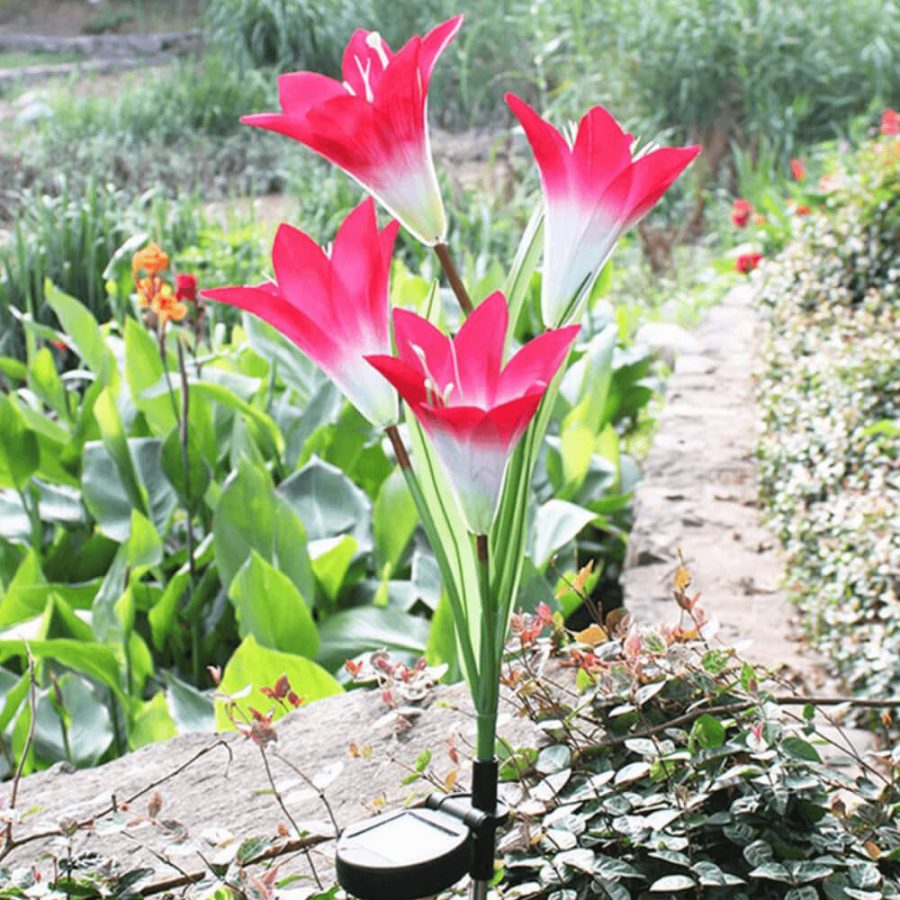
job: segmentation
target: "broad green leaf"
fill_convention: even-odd
[[[70,673],[65,675],[57,682],[62,692],[63,705],[67,713],[68,727],[68,741],[72,762],[79,766],[90,766],[95,765],[114,740],[111,718],[107,704],[98,696],[95,688],[79,676]]]
[[[559,449],[561,464],[561,482],[560,487],[567,497],[574,496],[590,467],[596,443],[596,434],[586,425],[576,420],[564,427],[559,439]]]
[[[535,530],[532,555],[535,565],[540,568],[546,565],[556,551],[575,538],[582,529],[595,519],[595,514],[591,511],[566,501],[554,499],[542,505],[535,516]]]
[[[116,612],[116,607],[126,588],[129,549],[127,543],[123,543],[119,548],[105,576],[92,605],[92,627],[97,638],[102,641],[111,640],[119,636],[121,629],[120,619]]]
[[[292,343],[273,328],[255,316],[243,312],[242,323],[250,345],[256,353],[272,366],[286,386],[296,392],[301,401],[307,401],[325,378],[316,365]]]
[[[288,575],[303,597],[314,598],[315,588],[308,555],[305,529],[291,508],[274,491],[267,472],[243,458],[222,489],[216,508],[213,527],[216,561],[223,585],[229,586],[235,575],[250,555],[251,550],[256,550],[262,558]]]
[[[46,595],[40,596],[29,595],[25,590],[36,586],[45,587],[47,583],[40,564],[40,558],[34,548],[29,548],[19,565],[0,603],[0,628],[8,626],[34,617],[42,612],[46,604]]]
[[[821,757],[813,745],[796,736],[788,736],[781,743],[781,749],[794,759],[813,762],[822,762]]]
[[[186,502],[190,500],[190,508],[193,512],[200,506],[210,482],[210,471],[198,445],[196,431],[187,430],[187,448],[182,447],[179,430],[176,426],[170,432],[162,447],[162,466],[164,473],[179,495]],[[184,470],[187,462],[187,471]]]
[[[90,625],[76,614],[72,608],[59,593],[55,591],[49,595],[44,610],[39,635],[43,639],[70,638],[77,640],[89,642],[94,641],[94,634]]]
[[[288,577],[277,570],[253,549],[249,557],[231,582],[228,596],[234,605],[241,638],[252,635],[261,646],[311,658],[315,656],[319,647],[318,634],[308,606]]]
[[[365,652],[386,648],[393,653],[401,652],[417,656],[423,655],[428,641],[430,623],[426,619],[404,613],[394,609],[369,606],[355,608],[338,613],[324,620],[319,627],[320,647],[317,660],[330,671],[337,671],[346,660]]]
[[[191,385],[191,394],[196,393],[224,407],[235,410],[243,415],[248,425],[252,430],[256,441],[267,456],[280,456],[284,449],[284,439],[276,424],[267,414],[239,397],[224,386],[207,381],[194,381]]]
[[[117,376],[114,359],[104,339],[97,321],[85,305],[60,290],[51,283],[45,282],[45,299],[55,313],[61,324],[63,330],[71,339],[84,362],[100,381],[108,383]]]
[[[714,749],[720,747],[724,744],[726,736],[726,730],[719,720],[710,715],[703,715],[696,720],[691,730],[691,734],[704,749]]]
[[[0,487],[8,487],[23,489],[39,465],[39,452],[38,443],[34,433],[26,424],[15,401],[9,396],[0,395]]]
[[[214,702],[211,696],[182,681],[172,672],[165,672],[165,678],[168,686],[167,699],[170,713],[180,733],[199,732],[212,732],[216,730]]]
[[[668,875],[657,880],[649,887],[650,892],[678,892],[690,890],[694,890],[696,886],[695,882],[691,877],[684,875]]]
[[[146,500],[142,492],[134,462],[131,455],[123,423],[112,392],[107,388],[100,393],[94,406],[94,415],[100,428],[103,444],[118,469],[119,477],[132,508],[148,515]]]
[[[190,573],[186,565],[171,577],[161,597],[148,613],[152,641],[155,648],[161,651],[165,647],[167,639],[174,624],[180,599],[190,583]]]
[[[82,473],[82,490],[85,503],[104,534],[119,543],[126,541],[130,533],[132,503],[123,483],[119,470],[101,442],[89,441],[84,446]],[[142,488],[149,500],[149,518],[159,533],[165,533],[166,527],[177,502],[176,492],[162,472],[161,459],[162,443],[157,439],[131,438],[127,443]],[[146,506],[141,512],[148,516]]]
[[[6,356],[0,356],[0,374],[12,379],[23,382],[27,380],[27,369],[25,365],[21,360]]]
[[[429,666],[447,664],[448,670],[444,680],[448,683],[455,683],[463,677],[459,659],[456,627],[451,606],[446,594],[442,594],[434,610],[424,655]]]
[[[250,686],[250,693],[237,701],[243,709],[252,707],[264,712],[272,707],[272,701],[261,692],[261,687],[271,687],[283,676],[287,677],[293,690],[307,703],[343,692],[341,686],[328,672],[311,660],[260,646],[252,636],[246,636],[226,665],[219,688],[220,692],[227,694],[237,694]],[[232,730],[233,726],[227,715],[224,702],[216,702],[216,727],[220,730]],[[280,710],[276,708],[275,717],[280,717]]]
[[[128,542],[127,566],[132,569],[157,565],[162,562],[164,549],[162,540],[151,522],[137,510],[132,510]]]
[[[325,462],[314,456],[306,465],[279,486],[278,491],[302,521],[310,541],[350,534],[357,540],[360,550],[366,551],[372,546],[368,528],[371,512],[371,505],[367,496],[338,468]]]
[[[143,414],[155,436],[160,437],[171,431],[176,426],[176,411],[179,400],[177,393],[168,393],[158,396],[148,397],[143,394],[164,379],[164,368],[157,343],[146,328],[130,317],[125,322],[125,377],[135,405]]]
[[[28,385],[43,402],[49,408],[65,421],[70,419],[70,413],[66,400],[66,392],[59,375],[52,351],[48,347],[43,347],[38,351],[28,368]]]
[[[85,642],[68,639],[31,640],[27,644],[36,660],[52,660],[90,677],[109,687],[124,701],[121,689],[119,664],[115,652],[109,647],[101,644]],[[23,658],[27,656],[26,641],[5,639],[0,641],[0,661],[16,656]]]
[[[358,546],[356,541],[351,535],[345,535],[332,542],[328,548],[320,552],[313,558],[311,563],[313,573],[322,592],[331,604],[335,604],[344,586],[345,579],[352,563],[357,554]]]
[[[133,718],[129,730],[128,738],[129,750],[135,750],[146,745],[169,739],[178,733],[178,729],[169,711],[165,691],[159,690],[150,700],[142,703]]]
[[[382,485],[372,511],[372,522],[376,556],[376,569],[381,572],[386,564],[391,574],[395,572],[412,537],[419,520],[417,508],[399,468],[394,470]]]

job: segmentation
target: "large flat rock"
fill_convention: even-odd
[[[204,870],[205,863],[231,854],[240,841],[252,836],[295,835],[293,825],[272,794],[259,748],[243,735],[191,734],[148,746],[94,769],[72,770],[59,765],[21,780],[17,808],[36,810],[14,833],[15,838],[58,828],[61,822],[89,820],[115,802],[120,807],[136,794],[141,795],[126,805],[127,828],[110,834],[101,826],[77,831],[73,839],[73,854],[93,852],[114,860],[121,869],[153,868],[152,882]],[[379,691],[357,691],[323,700],[292,712],[276,724],[278,739],[273,749],[310,778],[329,781],[325,793],[340,828],[385,809],[397,808],[425,796],[436,788],[424,781],[401,785],[423,750],[431,750],[434,774],[441,780],[458,767],[460,787],[468,783],[470,746],[474,743],[474,714],[464,685],[435,687],[426,705],[407,715],[393,712],[382,702]],[[303,830],[315,834],[331,834],[330,816],[314,789],[276,755],[269,753],[272,774],[291,819]],[[10,867],[35,865],[49,872],[48,854],[65,858],[64,842],[57,836],[27,843],[13,851],[2,863]],[[501,713],[500,733],[515,745],[536,744],[539,739],[531,722]],[[311,858],[324,884],[333,883],[333,843],[317,845]],[[305,855],[296,853],[281,863],[280,877],[288,873],[310,874]],[[182,841],[173,841],[173,826],[162,821],[179,822],[187,834]],[[148,814],[155,793],[162,804],[151,820]],[[450,758],[448,740],[459,750],[460,766]]]

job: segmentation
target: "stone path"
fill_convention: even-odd
[[[641,621],[652,623],[676,621],[680,613],[671,596],[679,549],[694,580],[691,589],[701,591],[703,608],[720,622],[718,636],[725,644],[743,647],[742,655],[756,663],[779,670],[804,693],[841,693],[826,677],[824,661],[796,637],[795,611],[782,589],[783,562],[779,542],[762,521],[755,460],[759,424],[752,376],[763,326],[754,307],[751,285],[736,286],[695,331],[696,348],[679,356],[666,388],[665,405],[636,497],[634,528],[630,537],[623,583],[625,607]],[[870,732],[846,729],[853,746],[863,751],[873,745]],[[819,718],[820,732],[846,746],[842,734]],[[844,756],[833,749],[825,754],[838,764]]]
[[[678,610],[672,600],[672,582],[680,548],[706,610],[721,622],[721,638],[727,642],[754,639],[748,655],[758,662],[773,667],[789,661],[798,674],[808,676],[816,664],[814,658],[797,655],[800,648],[790,637],[793,609],[778,586],[783,566],[776,539],[761,522],[756,477],[757,416],[751,375],[760,329],[749,285],[740,285],[710,312],[695,334],[697,352],[679,356],[667,385],[665,405],[636,499],[635,526],[630,539],[624,582],[625,606],[641,619],[653,622],[678,618]]]

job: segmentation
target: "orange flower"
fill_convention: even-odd
[[[794,215],[801,217],[809,215],[811,212],[811,207],[805,204],[801,204],[796,207],[794,211]]]
[[[171,286],[158,277],[153,276],[135,280],[135,283],[139,298],[140,304],[143,308],[149,308],[157,317],[160,324],[164,326],[168,321],[181,321],[188,314],[188,306],[176,297]]]
[[[132,269],[135,274],[139,271],[143,270],[151,275],[155,275],[169,266],[169,256],[156,244],[151,242],[148,246],[134,254],[132,258]]]
[[[170,321],[181,321],[188,314],[188,306],[176,298],[169,284],[164,284],[162,290],[154,297],[151,307],[163,325]]]
[[[806,175],[806,168],[804,163],[801,159],[795,158],[791,160],[790,165],[791,172],[794,179],[799,182],[805,181]]]

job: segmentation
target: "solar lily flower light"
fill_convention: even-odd
[[[291,136],[335,164],[359,183],[394,218],[379,230],[373,198],[349,213],[328,250],[299,230],[281,225],[272,252],[274,278],[259,285],[210,289],[203,296],[252,312],[276,328],[319,365],[372,426],[385,430],[441,572],[442,588],[452,611],[460,663],[476,709],[477,735],[471,794],[431,797],[428,809],[383,816],[347,830],[338,845],[337,875],[348,892],[362,898],[416,898],[436,893],[469,871],[473,897],[485,897],[494,866],[494,837],[505,811],[497,799],[496,731],[501,660],[524,566],[532,476],[567,362],[573,358],[585,299],[620,236],[658,201],[700,148],[659,149],[633,159],[632,140],[606,111],[596,106],[582,120],[573,145],[520,99],[507,98],[532,146],[542,179],[544,231],[542,317],[547,329],[517,348],[511,345],[537,259],[538,227],[527,230],[509,275],[507,296],[497,291],[474,306],[446,245],[447,219],[432,159],[426,119],[428,85],[436,63],[463,23],[459,15],[420,37],[413,37],[395,54],[375,32],[355,31],[344,54],[342,82],[309,71],[283,75],[279,81],[281,113],[247,116],[243,122]],[[399,226],[434,250],[461,307],[462,323],[453,337],[411,310],[390,308],[389,281],[394,240]]]

